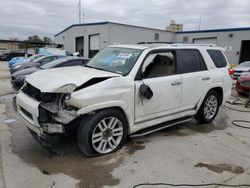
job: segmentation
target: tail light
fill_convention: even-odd
[[[230,68],[229,67],[228,72],[230,76],[234,74],[234,70]]]

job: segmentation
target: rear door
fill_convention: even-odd
[[[210,72],[208,70],[204,60],[199,50],[195,49],[183,49],[178,51],[179,56],[180,60],[180,72],[182,75],[183,81],[181,102],[182,110],[189,110],[194,109],[206,90],[207,90],[207,88],[211,82]]]

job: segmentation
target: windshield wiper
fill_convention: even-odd
[[[93,68],[93,67],[86,64],[85,63],[84,67]]]

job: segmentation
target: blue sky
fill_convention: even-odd
[[[250,27],[250,0],[218,0],[214,1],[194,0],[108,0],[82,0],[82,7],[85,13],[84,22],[111,21],[143,26],[163,29],[169,24],[171,19],[184,24],[184,30],[193,30],[198,29],[199,17],[202,17],[201,29],[209,29],[235,27]],[[27,36],[36,34],[40,36],[46,36],[53,37],[54,35],[72,24],[78,23],[78,10],[77,6],[78,0],[0,0],[0,39],[7,39],[13,37],[17,37],[24,40]]]

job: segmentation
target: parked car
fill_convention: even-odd
[[[77,127],[77,139],[80,150],[87,156],[92,156],[106,154],[116,151],[123,145],[127,136],[141,136],[181,123],[189,121],[194,117],[199,123],[208,123],[213,121],[217,115],[219,108],[231,95],[232,80],[228,72],[229,64],[221,49],[213,45],[194,45],[188,44],[150,45],[116,45],[105,48],[101,51],[84,67],[69,67],[39,71],[27,77],[24,85],[17,96],[17,111],[33,135],[46,143],[53,139],[54,135],[67,134],[73,127]]]
[[[236,85],[236,91],[237,91],[239,95],[249,95],[250,93],[250,71],[249,73],[245,73],[238,78]]]
[[[54,60],[66,57],[67,56],[57,55],[50,55],[48,56],[43,56],[31,62],[28,62],[20,64],[17,65],[12,67],[10,70],[11,74],[20,70],[29,68],[34,67],[38,67]]]
[[[1,55],[1,59],[0,60],[9,61],[13,58],[16,57],[24,57],[25,55],[25,53],[24,52],[12,51],[8,51],[10,52],[6,52]]]
[[[5,61],[9,60],[8,59],[9,53],[5,52],[1,54],[0,59],[0,60]]]
[[[19,64],[27,62],[31,62],[45,55],[40,54],[36,54],[34,55],[33,55],[27,58],[28,57],[15,57],[10,60],[8,66],[9,64],[9,68],[13,68],[12,67],[17,65],[18,64]]]
[[[35,66],[17,71],[16,72],[12,74],[11,81],[12,84],[15,89],[20,89],[24,83],[24,81],[27,75],[34,73],[34,72],[46,69],[56,68],[63,67],[71,66],[84,65],[90,60],[85,58],[69,57],[62,57],[64,58],[57,59],[42,65],[40,63],[40,66]]]
[[[233,79],[237,79],[243,74],[247,72],[250,72],[250,61],[245,61],[247,62],[244,62],[238,65],[237,67],[233,68],[233,73],[234,71],[233,75]]]

